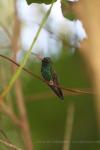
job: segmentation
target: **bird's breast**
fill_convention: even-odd
[[[50,68],[51,67],[43,67],[42,65],[41,71],[43,78],[48,81],[52,80],[52,74]]]

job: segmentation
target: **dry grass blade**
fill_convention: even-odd
[[[0,24],[1,28],[4,30],[8,37],[11,42],[11,40],[12,37],[6,26],[1,23]]]
[[[14,124],[15,124],[19,127],[21,127],[21,125],[20,121],[16,116],[11,110],[10,108],[3,103],[0,104],[1,106],[1,111],[7,115],[8,117],[9,115],[9,119],[10,117]]]
[[[0,143],[4,145],[9,148],[12,148],[12,150],[21,150],[23,149],[19,148],[16,146],[8,142],[1,139],[0,138]]]
[[[74,103],[73,103],[69,104],[69,105],[67,113],[66,122],[65,130],[64,141],[63,150],[70,150],[71,141],[72,135],[73,125],[74,121],[74,117],[75,107]]]
[[[9,139],[5,133],[1,128],[0,130],[0,134],[5,138],[7,142],[11,143]]]

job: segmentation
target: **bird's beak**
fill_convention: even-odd
[[[35,53],[32,52],[32,54],[36,56],[37,59],[42,61],[44,57],[42,55]]]
[[[40,55],[37,54],[36,58],[37,56],[37,60],[38,59],[42,61],[44,57]]]

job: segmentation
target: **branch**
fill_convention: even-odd
[[[56,96],[55,95],[55,93],[54,95],[52,91],[52,93],[47,91],[43,92],[41,92],[40,94],[40,92],[34,95],[27,96],[28,102],[31,101],[32,101],[35,100],[33,101],[46,99],[48,98]],[[71,95],[75,96],[79,95],[83,95],[83,93],[74,93],[67,91],[69,92],[65,91],[64,94],[66,96]]]
[[[60,86],[57,85],[53,85],[56,87],[58,87],[67,92],[70,92],[72,94],[77,94],[75,95],[80,94],[94,94],[92,90],[90,89],[87,90],[87,91],[80,89],[76,89],[66,88],[62,86],[58,85]],[[26,72],[33,77],[34,77],[43,82],[43,83],[47,83],[45,84],[49,85],[49,82],[43,79],[37,75],[30,71],[24,67],[22,69]],[[18,67],[20,67],[20,64],[19,64],[13,60],[8,57],[5,56],[0,54],[1,57],[11,62],[17,66]],[[2,95],[1,94],[1,96],[2,96]]]

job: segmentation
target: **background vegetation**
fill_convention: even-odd
[[[0,123],[0,127],[4,132],[12,143],[17,146],[23,149],[30,150],[34,149],[35,150],[69,150],[67,149],[74,150],[100,150],[100,140],[99,136],[98,127],[94,102],[94,98],[93,94],[89,94],[77,95],[69,94],[64,90],[64,102],[60,101],[45,84],[35,78],[32,77],[25,72],[22,71],[20,76],[14,85],[13,88],[4,99],[3,106],[1,103]],[[72,88],[80,88],[85,89],[92,88],[91,79],[88,75],[88,70],[85,63],[77,50],[74,54],[70,56],[66,51],[67,47],[64,47],[61,55],[59,59],[55,61],[52,57],[54,67],[60,79],[60,83],[65,87]],[[8,30],[12,36],[11,40],[7,45],[0,45],[0,53],[15,59],[19,44],[18,38],[20,31],[20,24],[18,19],[16,15],[16,8],[12,6],[14,6],[15,1],[9,0],[11,3],[11,5],[7,4],[5,0],[1,0],[0,9],[0,15],[1,13],[8,18],[8,22],[6,18],[3,23],[3,19],[2,15],[0,20],[1,24],[1,28]],[[2,93],[3,89],[7,86],[14,73],[16,69],[15,65],[14,65],[0,57],[0,92]],[[34,73],[40,76],[41,63],[36,63],[32,60],[25,66]],[[0,149],[3,150],[9,149],[2,144],[0,144]],[[4,12],[4,9],[9,9],[9,5],[11,7],[10,11]],[[5,139],[2,134],[0,134],[0,139],[6,140]],[[73,18],[73,14],[69,13],[69,17]],[[1,35],[0,40],[5,40]],[[30,141],[30,134],[31,138],[32,144]],[[33,144],[33,148],[29,145]]]

